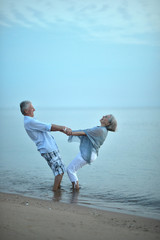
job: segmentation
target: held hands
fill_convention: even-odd
[[[63,130],[63,134],[64,133],[69,136],[72,135],[72,130],[69,128],[65,127]]]

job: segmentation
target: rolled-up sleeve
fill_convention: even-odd
[[[31,119],[33,120],[31,121],[29,126],[30,130],[35,130],[44,132],[49,131],[51,131],[51,124],[41,122],[35,119]]]

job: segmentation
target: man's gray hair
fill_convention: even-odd
[[[20,109],[22,114],[24,115],[25,114],[25,110],[28,109],[28,108],[31,103],[30,101],[22,101],[20,104]]]
[[[110,125],[108,126],[107,127],[108,131],[112,131],[115,132],[117,127],[117,122],[114,116],[112,115],[110,115],[109,121]]]

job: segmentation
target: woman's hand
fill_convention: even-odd
[[[65,127],[63,131],[63,133],[64,133],[69,136],[72,135],[72,130],[69,128]]]

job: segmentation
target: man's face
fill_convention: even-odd
[[[25,113],[26,116],[34,117],[34,113],[35,109],[32,104],[33,103],[29,104],[28,109],[25,110],[26,115]]]

